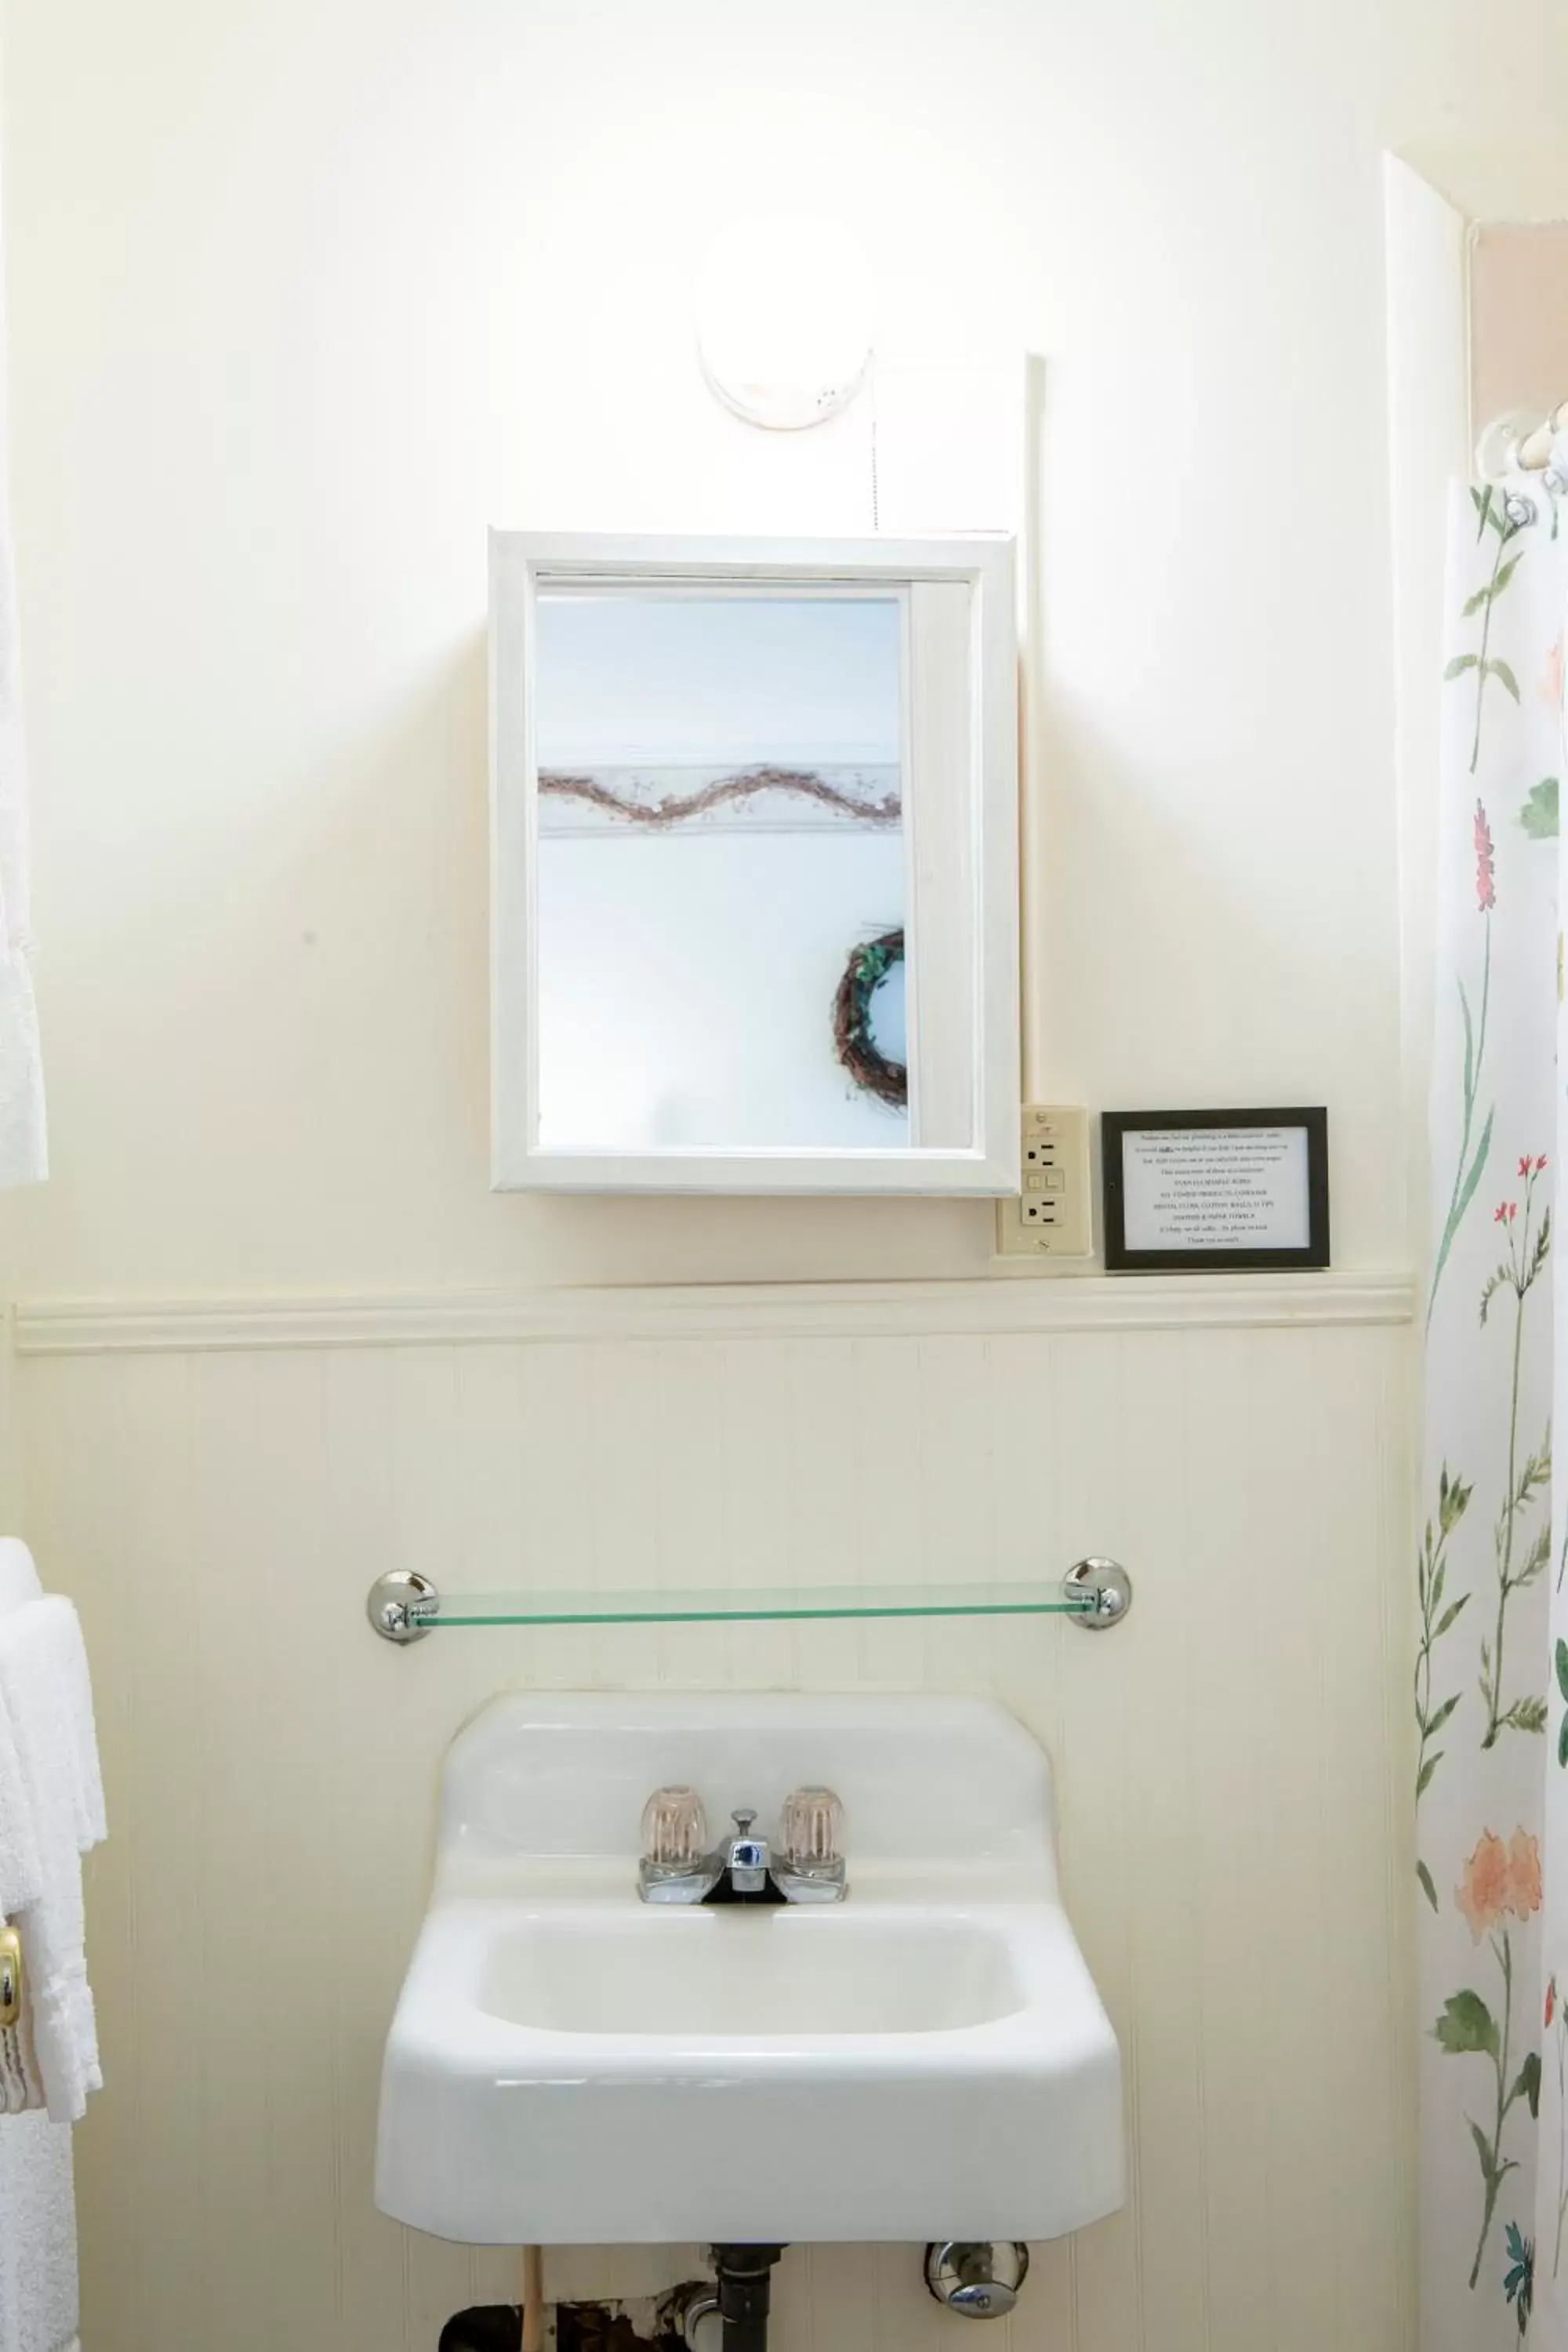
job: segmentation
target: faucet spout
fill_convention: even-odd
[[[768,1841],[752,1834],[756,1817],[755,1809],[736,1809],[731,1815],[737,1833],[727,1843],[723,1874],[736,1895],[764,1895],[769,1890],[771,1855]]]

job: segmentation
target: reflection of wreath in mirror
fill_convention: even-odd
[[[874,994],[894,967],[904,961],[904,932],[901,926],[853,948],[834,999],[833,1029],[837,1057],[858,1087],[895,1108],[904,1108],[908,1100],[907,1066],[885,1058],[874,1042],[871,1012]]]

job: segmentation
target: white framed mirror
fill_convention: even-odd
[[[1016,649],[1012,541],[1002,537],[909,541],[629,538],[498,531],[491,534],[493,1181],[497,1188],[654,1192],[1005,1194],[1018,1187]]]

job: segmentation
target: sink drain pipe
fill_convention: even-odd
[[[534,2245],[527,2245],[521,2251],[521,2289],[520,2352],[544,2352],[547,2324],[542,2276],[542,2249]]]
[[[772,2272],[784,2250],[782,2245],[716,2244],[710,2250],[716,2271],[722,2352],[766,2352],[771,2301]]]

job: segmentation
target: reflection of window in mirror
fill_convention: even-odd
[[[555,1149],[884,1145],[909,1140],[904,1030],[903,598],[878,593],[729,596],[591,589],[542,593],[537,607],[535,727],[538,802],[539,1117],[541,1143]],[[891,940],[901,952],[873,956],[837,1054],[830,1018],[848,961]]]
[[[1016,1190],[1016,755],[1010,552],[1006,541],[920,542],[919,550],[835,541],[820,565],[725,543],[605,542],[498,535],[495,543],[495,1071],[498,1181],[615,1189]]]

